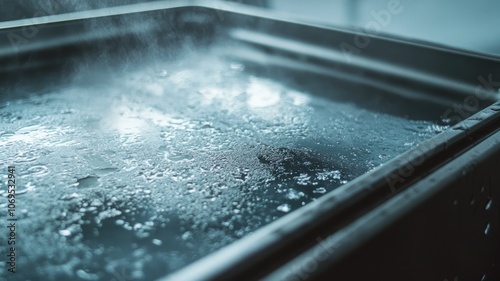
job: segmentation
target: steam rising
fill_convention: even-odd
[[[229,42],[217,42],[212,36],[214,31],[186,18],[182,22],[166,13],[95,19],[86,22],[84,30],[97,36],[82,42],[82,48],[68,48],[63,60],[72,68],[72,77],[66,84],[55,78],[56,86],[45,92],[32,93],[26,98],[11,99],[0,107],[0,159],[14,159],[19,179],[19,209],[22,214],[18,222],[24,237],[19,249],[19,263],[25,268],[15,275],[20,280],[153,280],[178,269],[251,233],[379,165],[444,129],[430,122],[409,120],[364,109],[352,103],[327,100],[252,70],[251,62],[233,59],[227,52]],[[103,6],[101,1],[84,1],[44,2],[52,9],[72,11]],[[0,267],[0,275],[5,274],[5,267]],[[3,187],[0,196],[7,196]],[[335,94],[338,89],[327,89]]]

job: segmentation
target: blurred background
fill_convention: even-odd
[[[500,4],[498,0],[401,0],[234,0],[236,2],[259,6],[279,11],[312,23],[332,26],[360,28],[362,30],[372,21],[379,21],[381,28],[376,32],[382,34],[389,34],[416,40],[426,41],[468,50],[500,56]],[[51,10],[55,13],[60,13],[150,1],[152,0],[7,0],[0,0],[0,21],[6,21],[33,17],[41,10]],[[396,6],[399,13],[390,13],[387,17],[387,11],[392,4]]]

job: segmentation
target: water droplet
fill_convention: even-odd
[[[110,210],[103,211],[99,213],[98,217],[98,221],[100,221],[106,219],[115,217],[121,215],[122,213],[121,211],[114,209],[108,209]],[[118,221],[120,221],[121,220],[117,220],[116,223],[117,224],[119,225]],[[122,223],[123,225],[123,220]]]
[[[287,199],[292,200],[297,200],[306,195],[302,192],[298,192],[297,190],[290,188],[292,189],[289,189],[287,194],[286,197]]]
[[[284,204],[277,207],[278,212],[279,211],[284,212],[286,213],[291,211],[291,206],[288,204]]]
[[[443,117],[442,122],[446,124],[451,124],[452,120],[449,118],[444,118]]]
[[[97,280],[98,278],[99,277],[95,274],[91,274],[81,269],[80,269],[76,271],[76,275],[80,278],[84,280]]]
[[[320,188],[315,188],[317,189],[313,190],[313,193],[323,194],[327,192],[328,191],[324,188],[322,187],[318,187]]]
[[[158,239],[153,239],[152,242],[154,245],[161,246],[162,245],[162,241]]]
[[[442,126],[434,124],[428,126],[427,131],[433,133],[433,134],[437,134],[442,132],[450,128],[448,127],[450,126]]]
[[[75,198],[78,198],[80,195],[76,193],[71,193],[73,194],[65,194],[63,195],[58,199],[62,200],[67,201],[71,200]]]
[[[72,234],[70,230],[66,229],[62,230],[59,230],[59,234],[66,237],[71,235]]]
[[[490,231],[490,226],[489,222],[486,226],[486,227],[484,231],[485,235],[488,235]]]
[[[323,172],[318,172],[316,176],[317,179],[323,181],[334,179],[337,180],[341,179],[341,174],[339,170],[330,170],[332,171],[326,170],[321,171]]]
[[[492,206],[492,199],[490,199],[486,205],[485,208],[485,210],[490,210]]]
[[[191,232],[189,231],[188,231],[184,233],[181,238],[184,240],[187,240],[192,238],[193,236]]]
[[[298,176],[294,178],[297,180],[297,184],[302,185],[308,185],[310,183],[309,179],[310,181],[310,176],[304,173],[302,173]]]
[[[102,206],[103,204],[101,200],[96,198],[97,199],[93,199],[90,205],[96,207]]]

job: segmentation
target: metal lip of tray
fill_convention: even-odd
[[[220,39],[248,46],[229,55],[248,61],[261,68],[263,64],[284,69],[294,69],[301,73],[311,73],[379,90],[389,97],[398,98],[415,105],[415,116],[424,108],[437,120],[445,114],[455,124],[449,129],[369,172],[336,189],[313,202],[261,228],[257,231],[160,280],[236,280],[240,278],[279,280],[303,280],[299,278],[324,278],[329,270],[336,269],[340,278],[349,278],[340,265],[362,251],[371,242],[401,223],[401,219],[430,207],[438,218],[441,210],[433,200],[445,193],[452,192],[457,179],[481,174],[482,163],[498,163],[499,155],[500,103],[498,99],[498,89],[487,83],[500,77],[500,59],[459,50],[383,36],[369,35],[370,43],[358,53],[346,55],[341,46],[345,42],[352,45],[358,33],[354,30],[324,27],[303,23],[277,13],[235,4],[211,1],[161,1],[92,11],[50,16],[42,19],[24,20],[0,23],[0,71],[2,83],[17,80],[22,73],[29,75],[53,65],[57,73],[58,54],[72,50],[77,56],[88,49],[92,42],[137,35],[142,31],[140,26],[125,26],[119,20],[147,13],[155,16],[157,34],[163,34],[161,20],[168,15],[170,27],[176,27],[186,34],[194,33],[205,45]],[[15,52],[7,34],[22,34],[22,29],[34,25],[39,27],[38,35],[27,43],[18,45]],[[85,27],[86,21],[115,18],[119,22],[112,28],[91,30]],[[491,175],[489,199],[493,201],[493,212],[499,211],[499,190],[492,187],[492,183],[498,183],[498,175]],[[456,104],[465,106],[464,102],[475,102],[474,110],[462,115],[453,110]],[[304,269],[318,251],[328,254],[309,271]],[[444,213],[460,217],[458,212],[447,210],[454,207],[452,197],[445,197],[450,206],[441,207]],[[498,235],[498,215],[490,218],[490,232]],[[484,268],[483,264],[491,261],[495,249],[490,248],[477,268]],[[462,244],[466,236],[459,233],[456,244],[447,245],[443,251]],[[395,239],[407,243],[417,241],[416,235]],[[456,267],[442,262],[443,271]],[[498,245],[498,240],[489,239],[487,245]],[[476,188],[475,182],[463,190]],[[442,258],[449,257],[453,253],[442,253]],[[443,226],[449,232],[454,226]],[[427,245],[421,251],[428,254]],[[430,270],[427,264],[423,272]],[[441,236],[437,241],[446,240]]]

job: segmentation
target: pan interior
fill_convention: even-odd
[[[0,158],[9,161],[16,166],[19,225],[24,237],[18,249],[20,264],[33,269],[19,271],[22,278],[36,280],[42,275],[51,280],[151,280],[172,272],[252,232],[378,166],[447,128],[431,121],[413,120],[367,109],[352,102],[324,98],[325,95],[347,94],[345,88],[328,88],[320,92],[308,92],[249,69],[244,62],[228,58],[224,53],[228,49],[215,46],[201,51],[190,49],[173,57],[168,56],[121,64],[105,71],[90,67],[75,75],[71,83],[46,91],[7,101],[0,106]],[[0,195],[7,196],[3,187]]]

